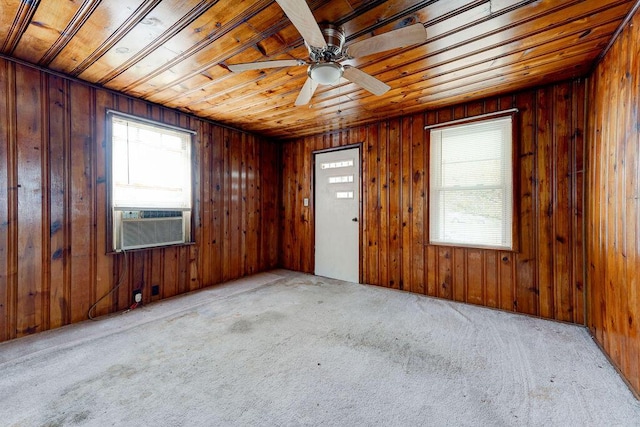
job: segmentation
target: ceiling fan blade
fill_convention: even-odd
[[[368,74],[354,67],[345,67],[343,77],[372,93],[379,96],[387,92],[391,88],[388,85]]]
[[[240,72],[250,70],[273,68],[287,67],[291,66],[306,65],[305,61],[299,60],[275,60],[273,61],[267,61],[235,64],[231,65],[227,65],[227,68],[233,72]]]
[[[275,0],[301,35],[308,45],[321,48],[326,46],[326,42],[322,33],[322,32],[305,0]]]
[[[409,46],[414,44],[423,43],[427,40],[427,33],[423,24],[419,23],[410,26],[395,30],[360,41],[347,46],[347,55],[351,57],[360,57],[389,50]]]
[[[295,102],[295,106],[300,106],[308,104],[312,97],[318,86],[318,83],[313,81],[311,78],[307,78],[307,79],[300,92]]]

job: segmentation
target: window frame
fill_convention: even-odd
[[[115,240],[114,235],[115,231],[114,218],[113,181],[113,118],[115,117],[129,121],[138,122],[144,125],[165,129],[175,132],[181,132],[189,135],[189,158],[191,192],[190,197],[190,205],[189,209],[183,208],[170,209],[165,207],[155,209],[150,207],[145,208],[127,209],[128,210],[171,210],[187,212],[189,218],[185,219],[189,234],[185,242],[179,243],[130,249],[126,252],[160,249],[170,247],[188,246],[194,244],[194,218],[196,199],[196,165],[194,161],[197,132],[193,130],[155,120],[110,109],[107,109],[105,115],[105,177],[104,181],[106,185],[106,229],[107,235],[105,240],[106,246],[106,254],[114,254],[123,251],[114,249]]]
[[[514,108],[509,110],[469,117],[425,126],[427,146],[426,153],[426,162],[428,170],[426,183],[427,189],[427,214],[426,223],[427,233],[426,245],[435,246],[456,247],[485,250],[493,250],[505,252],[519,252],[520,245],[519,226],[519,219],[518,214],[520,206],[519,193],[519,180],[520,166],[518,162],[519,155],[518,110]],[[467,125],[486,121],[503,119],[508,117],[511,119],[511,184],[512,198],[511,247],[501,246],[432,241],[431,218],[432,214],[431,197],[432,166],[431,161],[431,130],[443,130],[449,127]]]

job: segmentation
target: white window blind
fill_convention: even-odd
[[[513,199],[512,144],[512,121],[511,116],[441,128],[431,129],[430,134],[430,201],[429,214],[430,243],[479,247],[512,248]]]
[[[112,204],[115,209],[191,209],[191,134],[167,127],[158,126],[113,115],[112,120]]]

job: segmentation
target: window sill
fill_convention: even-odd
[[[111,250],[106,252],[106,255],[116,255],[124,252],[128,253],[146,251],[163,249],[176,248],[194,246],[197,242],[185,242],[187,243],[182,243],[170,245],[157,246],[141,248],[131,249],[126,250],[116,251]]]
[[[423,245],[426,246],[438,246],[452,248],[472,249],[481,250],[491,250],[495,251],[504,252],[518,253],[518,250],[515,248],[501,247],[497,246],[469,245],[462,244],[456,243],[434,242],[428,242]]]

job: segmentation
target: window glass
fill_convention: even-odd
[[[112,120],[113,129],[112,138],[112,199],[114,207],[145,208],[191,208],[191,184],[190,133],[177,131],[169,128],[158,127],[154,129],[152,125],[114,116]]]
[[[430,243],[512,249],[513,180],[512,163],[512,121],[510,116],[490,120],[434,129],[430,130],[430,216],[429,220],[430,236]]]

